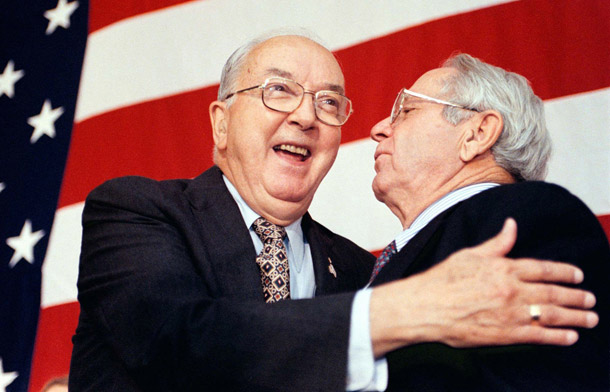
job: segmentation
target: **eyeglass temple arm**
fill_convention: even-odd
[[[226,100],[239,93],[240,93],[255,89],[260,89],[264,87],[264,85],[259,85],[261,86],[254,86],[240,90],[234,92],[227,95],[223,100]]]

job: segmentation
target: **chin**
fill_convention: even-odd
[[[278,192],[272,195],[274,197],[285,202],[306,205],[308,206],[311,202],[312,198],[307,194],[303,194],[303,191],[295,192],[291,192],[285,191],[287,192]]]
[[[384,201],[385,192],[382,191],[382,187],[378,184],[377,178],[376,177],[373,181],[372,185],[372,189],[375,196],[377,200],[383,203]]]
[[[297,177],[293,175],[276,176],[272,181],[268,181],[266,188],[269,194],[276,198],[288,201],[295,202],[305,199],[314,194],[319,184],[311,181],[311,179]]]

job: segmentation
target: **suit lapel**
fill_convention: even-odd
[[[185,190],[185,194],[191,205],[199,224],[199,236],[206,254],[202,259],[202,271],[209,271],[210,276],[206,276],[206,281],[214,295],[234,298],[263,300],[259,267],[255,264],[256,253],[247,227],[236,203],[228,191],[222,179],[222,173],[218,167],[214,166],[193,180]],[[353,275],[347,271],[354,266],[344,265],[351,260],[346,260],[333,253],[334,242],[309,215],[305,214],[301,225],[311,251],[316,285],[316,295],[344,291],[345,277]],[[329,266],[331,262],[337,278],[333,275]]]
[[[215,282],[210,285],[215,295],[243,299],[263,299],[260,280],[260,273],[255,261],[256,255],[248,229],[245,224],[237,205],[225,186],[220,169],[214,166],[193,180],[184,192],[194,209],[195,214],[200,223],[200,235],[207,253],[204,262],[209,263],[209,267],[203,270],[211,270],[212,279],[205,280]]]
[[[354,246],[348,245],[345,239],[336,235],[313,220],[307,213],[303,218],[302,225],[304,233],[308,241],[311,251],[316,283],[316,296],[356,290],[362,287],[367,281],[374,258],[371,254]]]
[[[420,264],[422,252],[425,248],[434,238],[442,223],[453,211],[457,206],[453,206],[436,217],[429,223],[414,237],[403,247],[399,253],[394,256],[386,266],[384,266],[372,284],[374,286],[396,280],[410,275],[417,267]]]
[[[333,260],[329,261],[332,247],[332,240],[322,233],[318,225],[313,221],[308,213],[303,217],[301,225],[305,236],[308,242],[311,252],[314,270],[316,285],[316,296],[324,294],[337,292],[339,288],[339,280],[332,274],[331,270],[337,273],[335,265],[330,270],[329,267]]]

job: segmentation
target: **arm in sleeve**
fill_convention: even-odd
[[[286,301],[271,305],[255,301],[240,302],[211,296],[201,270],[193,261],[192,250],[180,229],[174,224],[158,199],[157,183],[141,179],[124,182],[111,182],[94,191],[87,201],[83,217],[83,241],[78,284],[81,312],[93,327],[94,331],[133,381],[145,390],[199,390],[222,385],[225,390],[285,390],[287,379],[293,391],[344,391],[350,316],[353,294],[334,295],[308,300]],[[95,352],[82,347],[76,347],[82,339],[75,338],[75,350],[81,358],[73,358],[72,363],[95,361]]]

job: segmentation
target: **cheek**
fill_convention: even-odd
[[[326,144],[328,150],[332,152],[335,156],[336,155],[341,144],[341,133],[339,130],[335,130],[333,129],[329,134],[326,141],[325,142],[325,146]]]
[[[235,123],[228,137],[228,145],[229,153],[233,155],[239,154],[242,155],[242,159],[248,159],[248,157],[260,159],[260,156],[267,152],[268,142],[277,127],[270,122],[256,121]]]
[[[329,161],[329,165],[332,165],[337,155],[338,151],[340,147],[341,137],[340,131],[332,129],[320,140],[320,144],[318,149],[320,153],[325,157],[325,161]]]
[[[262,103],[246,102],[239,106],[235,103],[235,109],[230,118],[229,127],[233,135],[231,136],[235,139],[234,143],[255,144],[260,144],[269,138],[281,125],[286,116],[284,113],[272,111],[264,107]]]

